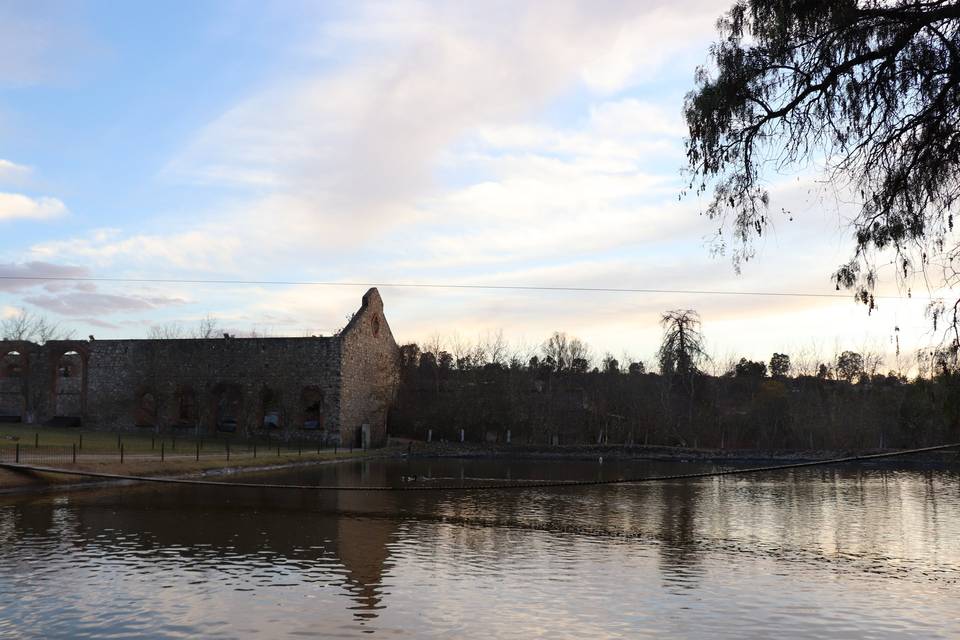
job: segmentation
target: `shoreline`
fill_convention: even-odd
[[[854,456],[894,452],[900,449],[795,449],[783,450],[761,449],[728,449],[724,450],[682,447],[631,445],[522,445],[451,443],[428,443],[413,441],[410,448],[410,457],[415,458],[554,460],[595,460],[599,458],[618,461],[641,460],[662,462],[741,463],[779,463],[820,461]],[[869,464],[888,464],[907,463],[940,464],[948,467],[960,466],[960,446],[958,449],[918,454],[871,462]],[[407,452],[407,443],[403,443],[403,453]]]
[[[114,463],[92,463],[62,466],[63,470],[90,471],[170,478],[195,479],[226,476],[235,474],[254,473],[336,464],[352,461],[394,457],[397,453],[396,449],[384,448],[365,453],[313,456],[309,459],[292,459],[300,456],[289,456],[282,462],[259,464],[204,465],[202,460],[197,469],[197,463],[183,464],[175,461],[165,462],[163,467],[154,461],[138,464],[135,460],[122,465]],[[0,469],[0,497],[91,489],[139,484],[136,480],[108,480],[87,478],[80,476],[65,475],[17,470]],[[253,462],[248,459],[237,462]]]
[[[63,466],[64,469],[188,479],[208,478],[310,467],[369,459],[423,459],[570,461],[645,461],[675,463],[756,464],[797,463],[897,451],[893,449],[834,450],[780,450],[746,449],[723,450],[660,446],[626,445],[519,445],[402,441],[393,440],[386,448],[349,454],[312,456],[307,459],[291,455],[278,462],[258,464],[249,458],[227,465],[170,461],[161,465],[153,461],[131,461],[122,465],[111,462],[98,462]],[[134,480],[105,480],[40,472],[0,469],[0,497],[61,492],[139,484]],[[925,468],[960,469],[960,449],[925,453],[858,463],[873,466],[921,465]]]

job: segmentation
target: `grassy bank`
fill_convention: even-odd
[[[220,438],[203,438],[135,433],[114,433],[19,425],[0,425],[0,460],[42,466],[92,472],[145,476],[198,476],[302,465],[330,463],[363,457],[391,455],[391,450],[370,451],[326,448],[318,449],[316,444],[294,442],[254,441]],[[0,470],[0,493],[43,489],[66,486],[99,483],[103,481],[83,477],[44,473]]]

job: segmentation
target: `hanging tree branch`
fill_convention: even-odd
[[[828,181],[857,188],[861,207],[853,222],[855,241],[851,259],[832,275],[837,286],[854,290],[857,299],[873,308],[873,290],[878,279],[868,259],[872,252],[893,251],[901,278],[937,264],[943,285],[956,283],[958,248],[953,235],[953,212],[960,189],[960,4],[957,0],[738,0],[718,24],[721,40],[711,47],[711,69],[700,68],[684,105],[689,134],[686,144],[690,192],[713,194],[703,213],[719,223],[721,251],[730,237],[735,267],[752,257],[752,243],[769,224],[769,195],[763,179],[768,171],[797,165],[801,160],[822,159]]]

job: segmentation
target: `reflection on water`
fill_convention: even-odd
[[[956,592],[960,580],[960,475],[950,471],[846,468],[685,482],[481,493],[331,493],[203,487],[139,486],[0,501],[0,637],[121,637],[354,636],[370,634],[415,637],[768,637],[774,633],[796,637],[958,637],[960,630]],[[444,479],[563,479],[648,475],[701,469],[694,465],[430,460],[426,461],[370,461],[259,475],[252,481],[398,485],[403,474]]]

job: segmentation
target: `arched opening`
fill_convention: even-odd
[[[215,393],[215,427],[217,431],[230,433],[236,432],[240,423],[242,407],[242,395],[240,389],[235,385],[224,385],[218,387]]]
[[[84,380],[85,373],[83,356],[76,351],[67,351],[61,355],[56,364],[54,385],[55,389],[55,399],[54,422],[64,426],[79,426],[82,420]]]
[[[155,427],[157,424],[157,401],[156,396],[150,390],[141,392],[138,398],[135,414],[135,425],[141,427]]]
[[[278,394],[269,388],[265,387],[261,393],[261,412],[262,416],[261,425],[262,428],[272,430],[282,428],[282,411],[279,399]]]
[[[182,385],[178,388],[177,395],[177,415],[173,426],[180,427],[188,427],[193,428],[197,426],[199,415],[199,407],[196,394],[193,388],[187,385]]]
[[[23,375],[23,356],[17,351],[10,351],[3,355],[2,359],[0,359],[0,378],[8,380],[14,379],[19,380]]]
[[[25,409],[24,386],[23,380],[24,376],[24,356],[17,351],[9,351],[0,358],[0,422],[22,422]]]

